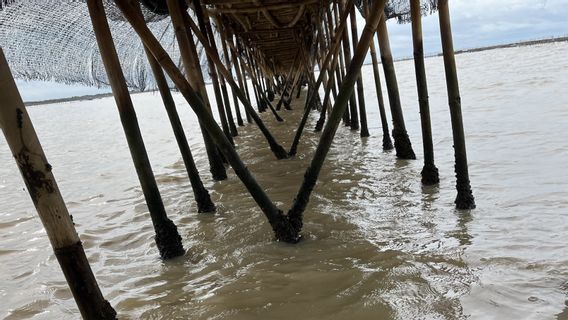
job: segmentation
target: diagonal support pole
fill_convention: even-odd
[[[303,214],[307,205],[330,147],[351,95],[354,91],[354,86],[360,73],[360,71],[379,21],[383,15],[384,7],[386,0],[376,0],[371,11],[371,14],[363,30],[347,73],[344,79],[339,92],[337,100],[323,131],[313,158],[304,176],[304,180],[288,213],[288,217],[291,223],[299,233],[303,224]]]
[[[274,204],[244,164],[233,147],[206,108],[203,101],[187,81],[147,26],[143,18],[137,15],[133,5],[139,5],[128,0],[114,0],[118,7],[141,39],[144,45],[148,48],[170,78],[187,101],[197,116],[203,123],[208,132],[251,195],[266,216],[275,233],[276,239],[287,242],[296,242],[300,239],[298,234],[281,210]]]

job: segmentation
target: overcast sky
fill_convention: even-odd
[[[564,36],[568,36],[568,0],[449,0],[450,6],[455,50],[463,49],[535,39]],[[55,84],[17,81],[22,95],[25,101],[32,101],[104,92],[108,92],[108,89],[87,88],[82,86],[70,86]],[[410,24],[399,25],[394,21],[389,21],[389,28],[390,38],[393,55],[397,58],[412,56],[412,48]],[[437,14],[423,18],[423,27],[425,50],[426,55],[441,52]],[[364,24],[364,20],[360,19],[360,31]]]

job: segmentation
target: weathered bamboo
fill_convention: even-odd
[[[299,238],[298,234],[286,217],[270,199],[241,160],[234,148],[226,138],[224,134],[208,111],[203,101],[184,77],[159,42],[148,28],[145,22],[136,12],[132,5],[132,0],[115,0],[116,4],[141,39],[144,45],[148,48],[194,111],[199,119],[201,120],[213,139],[251,195],[268,219],[273,229],[278,240],[289,242],[297,242]]]
[[[345,75],[345,67],[344,54],[342,46],[340,46],[339,61],[339,74],[338,84],[340,88],[342,82]],[[339,1],[334,1],[333,10],[335,23],[336,27],[339,23],[339,13],[340,9],[339,5]],[[350,126],[350,119],[349,108],[347,108],[342,116],[344,126]],[[335,31],[336,36],[339,34],[338,27]],[[336,71],[337,76],[337,70]]]
[[[156,234],[155,239],[161,258],[168,259],[184,254],[181,238],[174,223],[168,218],[160,194],[148,157],[140,131],[137,119],[112,38],[103,5],[101,0],[88,0],[87,3],[94,31],[101,56],[118,109],[122,125],[134,164],[149,211]]]
[[[252,106],[252,101],[250,97],[248,83],[244,66],[241,61],[239,61],[240,57],[239,54],[235,48],[238,44],[238,41],[235,36],[235,45],[231,42],[227,42],[231,47],[235,63],[239,70],[237,74],[239,78],[242,78],[242,86],[246,95],[246,99],[247,103],[243,102],[245,109],[245,113],[248,123],[252,123],[252,117],[247,109],[246,104]]]
[[[246,98],[249,104],[250,104],[250,97],[248,91],[248,87],[245,88],[246,82],[246,77],[245,80],[245,84],[243,84],[243,74],[244,74],[241,68],[240,67],[236,52],[230,50],[231,54],[231,58],[233,62],[234,69],[237,76],[238,82],[239,87],[241,91],[246,93]],[[250,115],[246,109],[246,106],[245,109],[245,116],[247,120],[248,123],[252,123],[252,120]],[[232,92],[238,99],[237,94],[237,90],[232,88]],[[228,38],[225,42],[225,46],[227,42],[228,44],[229,39]],[[229,41],[232,41],[232,36],[231,34],[231,40]]]
[[[346,23],[351,7],[354,5],[352,0],[349,0],[345,7],[341,17],[341,22],[338,27],[336,32],[337,36],[334,40],[333,45],[326,56],[325,60],[322,64],[322,69],[315,84],[311,90],[308,90],[308,97],[307,97],[303,115],[295,135],[292,145],[288,154],[292,156],[296,154],[298,145],[300,140],[311,109],[310,107],[315,96],[319,96],[318,90],[323,80],[323,75],[327,69],[328,65],[332,56],[338,54],[342,39],[341,35],[346,31]]]
[[[447,87],[448,96],[452,127],[455,158],[455,165],[457,196],[455,200],[456,207],[459,209],[473,209],[476,207],[470,184],[469,178],[464,129],[461,108],[461,101],[455,60],[449,10],[448,5],[448,0],[438,0],[439,19],[441,36]]]
[[[0,125],[8,145],[17,164],[28,191],[46,232],[58,261],[82,316],[86,320],[97,319],[105,320],[116,319],[116,312],[102,294],[90,266],[70,215],[62,197],[52,172],[52,167],[48,162],[13,78],[3,52],[0,47]]]
[[[278,159],[283,159],[288,157],[286,152],[278,143],[264,124],[261,119],[255,111],[252,106],[238,86],[227,69],[223,65],[216,51],[209,46],[206,39],[195,24],[191,19],[187,19],[187,22],[202,44],[207,55],[212,58],[213,61],[222,75],[229,84],[233,90],[235,90],[237,95],[261,132],[266,139],[271,150]],[[236,51],[236,49],[229,44],[231,49]],[[241,66],[245,66],[242,62]]]
[[[385,18],[382,18],[378,25],[377,34],[383,68],[385,76],[389,101],[393,123],[393,130],[392,134],[394,139],[394,144],[396,152],[396,156],[401,159],[417,159],[412,148],[411,143],[406,130],[397,81],[394,63],[392,56]]]
[[[193,87],[198,91],[208,110],[211,114],[211,109],[197,53],[193,39],[187,29],[184,20],[182,13],[186,8],[181,2],[174,0],[167,0],[167,4],[170,12],[170,16],[178,44],[182,61],[186,71],[186,77]],[[207,131],[200,122],[200,127],[203,137],[212,177],[216,181],[227,179],[226,171],[221,157],[217,149],[212,140],[207,133]]]
[[[372,61],[373,72],[375,83],[376,94],[378,102],[381,124],[383,133],[383,137],[382,144],[383,150],[391,150],[394,148],[391,140],[387,117],[385,109],[380,77],[378,65],[378,60],[374,41],[371,41],[370,50]],[[368,17],[368,5],[366,1],[364,3],[364,8],[366,13],[366,17]]]
[[[421,121],[422,135],[424,155],[424,165],[421,174],[421,182],[425,185],[433,185],[439,183],[438,169],[435,165],[431,123],[428,96],[427,82],[425,68],[423,44],[421,18],[422,15],[420,5],[420,0],[410,0],[412,26],[413,48],[415,70]]]
[[[360,73],[357,82],[357,97],[359,110],[360,126],[360,137],[368,137],[370,136],[368,128],[364,94],[364,90],[363,81]],[[356,48],[358,43],[357,18],[354,6],[351,10],[350,19],[351,17],[351,27],[353,48]],[[365,2],[366,0],[362,1]]]
[[[335,87],[335,76],[332,76],[328,85],[325,90],[324,99],[322,106],[322,111],[321,109],[320,117],[317,122],[314,131],[317,132],[321,131],[325,122],[327,109],[330,104],[330,92],[333,87]],[[338,62],[338,58],[339,54],[335,54],[330,68],[332,70],[337,68]]]
[[[293,62],[285,78],[282,92],[281,92],[279,100],[276,106],[276,110],[281,110],[282,102],[283,104],[286,95],[288,94],[289,80],[294,71],[298,72],[299,68],[296,68],[296,65],[299,60],[300,50],[298,49]]]
[[[220,74],[215,73],[215,77],[218,78],[219,83],[223,99],[224,112],[227,120],[231,136],[234,137],[238,136],[238,134],[232,113],[229,97],[225,81],[220,72],[221,71],[215,70],[218,68],[210,69],[211,73],[213,69]],[[215,36],[212,29],[211,24],[210,18],[207,13],[201,6],[199,0],[194,0],[193,4],[199,21],[204,20],[205,29],[201,31],[205,36],[209,38],[209,43],[212,48],[216,51],[218,51],[216,45]],[[226,67],[230,68],[229,62]],[[202,23],[200,22],[200,28]],[[208,56],[208,62],[210,59]]]
[[[354,87],[374,33],[384,11],[385,0],[375,0],[370,15],[363,30],[346,75],[340,89],[337,100],[320,138],[318,145],[310,165],[306,171],[303,182],[297,194],[291,209],[288,211],[288,217],[290,222],[299,233],[303,224],[303,215],[311,194],[316,183],[327,154],[329,150],[345,109],[346,109],[350,96],[354,91]]]
[[[272,113],[277,121],[282,122],[284,121],[272,105],[264,93],[260,83],[261,83],[260,78],[261,77],[260,72],[260,68],[258,68],[258,62],[252,57],[252,53],[249,51],[249,61],[251,65],[252,63],[252,68],[248,68],[248,70],[253,70],[249,74],[251,78],[253,85],[256,89],[259,98],[264,107],[264,109],[269,108]]]
[[[226,66],[227,65],[229,73],[232,74],[231,70],[235,65],[231,65],[231,64],[227,48],[226,40],[226,36],[225,32],[220,29],[218,25],[220,23],[216,19],[216,23],[218,27],[218,30],[221,36],[221,43]],[[232,95],[233,99],[233,103],[235,107],[235,111],[237,119],[237,124],[240,126],[244,126],[243,119],[240,110],[237,96],[235,90],[231,90]],[[223,85],[225,85],[224,81],[226,80],[222,76]],[[228,110],[230,111],[230,107]],[[233,123],[234,126],[234,120]],[[235,130],[236,133],[236,127]],[[239,84],[240,87],[240,83]]]
[[[330,47],[332,46],[333,38],[335,35],[333,29],[333,20],[331,11],[329,7],[328,7],[324,10],[326,11],[326,15],[324,16],[326,20],[326,24],[327,28],[325,28]],[[337,98],[337,94],[338,88],[336,87],[338,83],[336,79],[332,80],[334,84],[331,89],[332,89],[332,95],[333,93],[334,102]],[[330,78],[331,78],[335,77],[334,72],[336,71],[337,67],[333,68],[330,68]]]
[[[349,109],[350,120],[349,125],[352,130],[359,130],[359,120],[357,108],[357,104],[356,95],[353,91],[351,98],[350,96]],[[348,30],[346,28],[342,35],[343,39],[342,43],[343,47],[343,51],[345,63],[345,67],[348,68],[351,63],[351,52],[349,40]],[[353,10],[347,8],[344,6],[344,10],[348,10],[349,13]]]
[[[215,206],[211,200],[209,193],[205,188],[200,177],[195,163],[181,122],[165,76],[159,64],[147,49],[145,48],[146,55],[153,74],[167,113],[184,163],[186,168],[199,213],[206,212],[215,212]]]
[[[217,69],[210,56],[206,55],[208,65],[210,80],[213,87],[216,104],[222,128],[228,139],[234,145],[233,134],[229,126],[220,85],[219,79],[217,75]],[[205,22],[205,19],[201,5],[199,0],[193,0],[193,6],[198,22],[199,28],[205,39],[208,45],[214,47],[214,39],[212,45],[208,29]],[[184,21],[191,19],[185,9],[180,11]],[[169,4],[180,0],[168,0],[167,3]],[[192,37],[190,33],[187,37]]]

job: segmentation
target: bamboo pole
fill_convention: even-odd
[[[333,87],[335,87],[335,77],[333,76],[331,77],[330,78],[330,82],[326,88],[325,90],[324,99],[322,106],[323,106],[320,115],[320,117],[317,122],[314,131],[319,133],[322,129],[326,119],[326,115],[327,109],[330,104],[330,92]],[[338,58],[339,54],[335,54],[330,69],[336,69],[338,61]]]
[[[183,127],[176,109],[175,103],[172,96],[165,76],[161,67],[146,47],[145,52],[159,91],[161,96],[167,113],[184,163],[186,168],[199,213],[206,212],[215,212],[215,206],[211,200],[209,193],[204,186],[200,177],[199,172],[194,161]]]
[[[326,11],[326,15],[324,16],[326,20],[326,24],[327,28],[323,28],[327,31],[326,32],[329,42],[329,46],[331,47],[333,39],[335,35],[333,31],[333,21],[331,11],[329,6],[328,6],[325,11]],[[335,86],[338,84],[336,79],[332,80],[334,84],[331,89],[333,94],[334,102],[337,98],[337,94],[338,88]],[[330,78],[334,78],[335,76],[335,72],[337,68],[336,67],[334,68],[330,68]]]
[[[168,218],[160,194],[148,157],[140,131],[137,119],[111,35],[103,5],[101,0],[88,0],[87,3],[94,31],[101,56],[118,109],[122,125],[134,164],[149,211],[156,234],[155,239],[160,255],[164,259],[170,259],[184,254],[181,238],[174,223]]]
[[[340,87],[342,82],[345,75],[345,68],[344,54],[342,46],[340,46],[339,61],[339,73],[338,86]],[[336,27],[339,22],[339,1],[335,1],[333,8],[334,18],[336,22]],[[342,117],[344,126],[350,126],[350,119],[349,108],[346,109]],[[336,28],[335,35],[340,34],[338,30],[340,28]],[[337,69],[336,74],[337,76]]]
[[[193,38],[186,28],[182,11],[185,11],[185,7],[183,7],[181,2],[174,0],[168,0],[167,3],[170,13],[170,17],[173,25],[182,61],[186,71],[186,77],[193,87],[197,89],[209,112],[211,113],[211,109],[195,45]],[[207,131],[200,122],[200,127],[203,137],[210,168],[213,180],[218,181],[227,179],[226,170],[223,164],[223,160]]]
[[[218,32],[221,34],[221,40],[224,58],[225,58],[225,62],[229,68],[229,71],[232,75],[231,68],[235,67],[235,64],[231,65],[226,42],[226,36],[225,32],[221,31]],[[232,95],[233,99],[233,103],[235,107],[235,111],[237,119],[237,124],[240,126],[244,126],[244,124],[243,120],[239,106],[238,98],[236,94],[235,90],[231,90]],[[223,77],[223,81],[225,81],[224,79]],[[239,86],[241,86],[239,82]],[[220,30],[219,27],[218,30]],[[238,71],[235,72],[238,73]]]
[[[381,124],[383,133],[383,137],[382,144],[383,150],[391,150],[394,148],[391,140],[387,117],[385,109],[380,77],[378,65],[378,60],[374,41],[371,41],[370,47],[370,51],[372,60],[373,73],[375,82],[375,86],[376,94],[378,102]],[[366,17],[368,17],[368,6],[367,2],[364,2],[364,8],[366,13]]]
[[[368,137],[370,136],[368,128],[365,102],[363,81],[360,73],[357,82],[357,97],[359,110],[360,126],[360,137]],[[357,19],[355,7],[351,8],[351,27],[353,48],[356,48],[358,43]],[[364,3],[367,0],[363,0]]]
[[[288,154],[292,156],[296,154],[298,145],[309,114],[311,110],[310,108],[312,101],[316,95],[319,95],[318,91],[323,79],[323,75],[332,56],[338,54],[341,42],[343,38],[340,36],[346,32],[346,22],[350,9],[353,5],[353,1],[349,0],[344,11],[342,12],[341,22],[338,27],[336,32],[337,36],[334,40],[333,45],[326,56],[325,60],[322,64],[322,68],[317,80],[312,90],[308,90],[308,97],[307,97],[303,115],[295,135],[292,145]]]
[[[224,134],[208,111],[203,101],[187,81],[163,48],[159,42],[148,28],[145,22],[141,17],[137,15],[129,0],[115,0],[115,3],[141,39],[144,45],[148,48],[194,111],[199,119],[203,122],[204,126],[228,161],[255,201],[259,206],[269,221],[275,233],[276,239],[287,242],[297,242],[299,239],[299,235],[282,212],[271,200],[241,160],[234,148],[226,138]]]
[[[453,135],[453,139],[455,156],[455,166],[457,195],[455,202],[457,209],[473,209],[476,207],[470,184],[469,178],[464,129],[461,108],[461,101],[454,53],[449,10],[447,0],[439,0],[438,5],[439,19],[443,52],[445,72]]]
[[[90,266],[72,220],[53,175],[51,166],[48,162],[29,116],[14,81],[3,52],[0,47],[0,127],[17,164],[28,191],[50,241],[52,247],[81,314],[84,319],[116,319],[116,312],[102,294]]]
[[[217,108],[222,128],[227,137],[228,140],[234,145],[233,135],[229,126],[227,116],[221,91],[219,79],[217,75],[217,69],[210,56],[206,56],[211,83],[213,87]],[[208,45],[212,46],[208,30],[206,26],[202,8],[199,0],[194,0],[193,3],[198,22],[199,28],[205,39]],[[180,11],[183,21],[191,19],[184,8],[182,11],[180,7]],[[175,2],[179,2],[179,0],[167,0],[168,5],[175,6]],[[192,37],[190,33],[187,37]]]
[[[296,68],[296,62],[300,62],[299,61],[300,50],[298,49],[293,62],[288,73],[285,78],[284,82],[284,86],[282,91],[278,102],[276,106],[276,110],[280,111],[283,102],[284,102],[285,97],[288,93],[289,80],[291,75],[293,74],[293,72]]]
[[[245,88],[246,82],[246,77],[245,79],[245,83],[243,86],[243,75],[244,73],[240,67],[239,62],[237,57],[237,53],[232,50],[230,50],[232,60],[236,75],[237,75],[238,83],[241,92],[245,91],[247,101],[250,105],[250,97],[248,91],[248,87]],[[248,123],[252,123],[252,120],[250,115],[246,109],[246,106],[245,109],[245,116],[247,120]],[[237,90],[232,88],[232,91],[235,96],[237,96]],[[229,42],[229,39],[226,39],[225,44]],[[230,40],[232,44],[232,34]]]
[[[260,68],[259,68],[256,60],[252,56],[252,54],[249,50],[248,55],[251,66],[252,67],[248,69],[253,71],[249,73],[251,77],[254,89],[255,87],[259,98],[265,109],[268,107],[278,122],[282,122],[284,121],[272,105],[268,100],[268,99],[264,93],[260,83],[261,83],[260,78],[261,77],[260,72]]]
[[[223,65],[216,51],[209,46],[206,39],[192,20],[188,18],[186,21],[189,25],[202,44],[206,53],[213,61],[222,75],[229,84],[233,90],[235,90],[237,95],[261,132],[266,139],[272,152],[273,152],[277,159],[283,159],[288,157],[286,151],[281,147],[255,111],[250,103],[246,98],[243,92],[241,91],[229,72]],[[234,50],[234,46],[230,48]],[[244,63],[240,65],[244,67]],[[273,112],[276,112],[272,109]]]
[[[377,35],[383,68],[385,76],[393,124],[393,130],[392,134],[394,139],[394,144],[396,152],[396,156],[401,159],[417,159],[412,148],[411,143],[406,130],[397,81],[395,69],[391,51],[386,22],[384,17],[379,23],[377,31]]]
[[[410,0],[412,27],[414,61],[420,113],[424,156],[424,165],[421,174],[421,182],[425,185],[434,185],[439,183],[438,169],[435,165],[434,158],[434,151],[432,137],[432,132],[430,116],[430,110],[428,98],[428,92],[426,75],[424,57],[421,18],[422,15],[420,5],[420,0]]]
[[[353,92],[351,98],[350,96],[349,109],[350,121],[349,123],[351,130],[359,130],[359,120],[357,108],[357,102],[355,92]],[[351,52],[347,27],[342,35],[343,37],[343,43],[342,41],[345,64],[346,68],[351,64]],[[349,11],[350,13],[352,10],[344,6],[344,9]],[[343,3],[345,5],[344,0]]]
[[[371,42],[379,21],[383,15],[385,0],[378,0],[374,2],[369,18],[363,30],[354,54],[345,77],[338,94],[338,98],[323,131],[310,165],[306,171],[303,182],[297,194],[293,204],[288,213],[288,217],[291,223],[298,232],[301,230],[303,223],[303,215],[311,194],[316,183],[327,154],[329,150],[345,109],[346,109],[350,96],[354,91],[354,87]]]

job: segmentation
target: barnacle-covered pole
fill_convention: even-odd
[[[161,258],[168,259],[184,254],[181,238],[174,223],[168,218],[147,154],[139,127],[136,115],[128,90],[113,41],[103,5],[101,0],[88,0],[87,3],[95,35],[101,56],[118,109],[120,118],[135,167],[149,211],[156,234],[155,239]]]
[[[215,208],[208,191],[204,187],[194,160],[181,122],[169,87],[165,76],[162,69],[152,54],[145,48],[146,55],[153,74],[171,124],[174,134],[178,146],[189,177],[192,189],[199,213],[206,212],[214,212]]]
[[[424,165],[421,174],[421,180],[424,185],[433,185],[439,183],[438,170],[435,165],[431,123],[430,116],[430,112],[427,83],[425,68],[423,44],[420,0],[410,0],[412,27],[414,61],[417,87],[419,104],[421,122],[424,157]]]
[[[417,159],[412,148],[411,143],[406,130],[397,81],[395,69],[391,51],[386,22],[386,18],[382,18],[378,25],[377,36],[380,49],[381,59],[385,76],[393,124],[393,132],[394,144],[396,152],[396,156],[401,159]]]
[[[455,165],[457,196],[455,200],[456,207],[459,209],[473,209],[476,207],[470,184],[466,151],[465,137],[461,107],[461,101],[455,60],[449,10],[448,5],[448,0],[439,0],[438,4],[439,20],[442,44],[445,71],[448,96],[452,127],[455,158]]]
[[[216,144],[260,208],[266,216],[270,223],[278,240],[289,242],[294,242],[298,241],[298,234],[290,224],[287,218],[270,199],[239,157],[237,153],[207,109],[205,104],[201,98],[192,87],[176,66],[160,43],[148,28],[143,18],[138,15],[133,7],[133,0],[115,0],[115,2],[144,44],[151,52],[180,92],[188,102],[190,106],[197,116],[202,122]]]
[[[46,232],[52,247],[81,314],[84,319],[91,320],[99,319],[106,320],[116,319],[116,312],[102,294],[90,266],[81,242],[53,175],[51,166],[48,162],[34,128],[12,76],[3,52],[0,47],[0,125],[8,145],[17,164],[28,191]]]
[[[383,134],[382,144],[383,150],[391,150],[394,148],[391,140],[387,117],[385,109],[378,64],[378,60],[376,51],[375,42],[371,40],[370,48],[370,52],[372,60],[372,64],[373,72],[375,83],[375,87],[378,104],[381,123]],[[365,17],[368,17],[368,1],[363,1],[365,13]]]
[[[363,30],[354,54],[343,82],[339,91],[337,100],[323,131],[312,160],[304,176],[304,180],[288,213],[288,217],[291,223],[298,232],[301,230],[303,223],[303,212],[304,212],[326,157],[329,150],[345,109],[346,109],[350,97],[354,91],[354,86],[356,82],[378,23],[383,15],[385,0],[375,0],[369,17]]]
[[[181,59],[186,71],[186,77],[192,86],[198,91],[208,110],[211,114],[211,107],[209,101],[197,52],[193,38],[186,26],[186,22],[182,13],[187,9],[180,1],[171,0],[166,1],[179,48]],[[203,125],[200,122],[200,127],[204,140],[210,167],[210,171],[214,180],[225,180],[227,177],[223,161],[215,145]]]
[[[360,73],[357,82],[357,97],[359,110],[360,126],[360,137],[369,137],[370,135],[368,129],[365,102],[363,81]],[[358,42],[357,19],[355,6],[352,7],[350,16],[351,24],[352,40],[353,48],[357,47]]]

